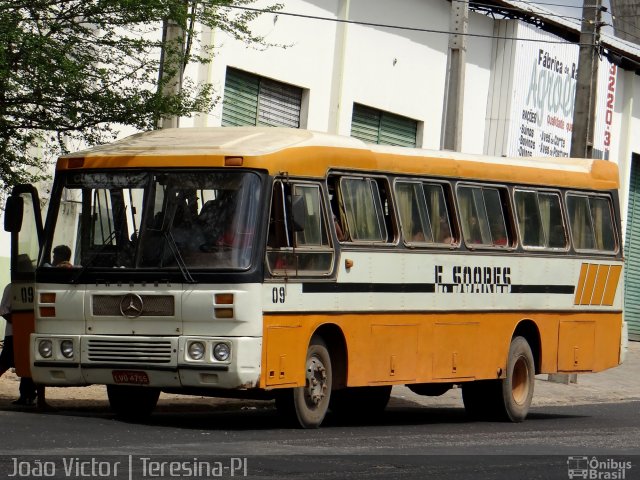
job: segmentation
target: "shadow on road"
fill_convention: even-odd
[[[42,412],[33,407],[25,407],[19,408],[7,403],[0,404],[0,411],[16,411],[36,414],[75,417],[87,417],[109,419],[135,424],[183,429],[222,431],[267,430],[289,428],[285,421],[277,412],[273,401],[202,399],[195,401],[190,397],[168,401],[161,401],[153,415],[138,422],[126,422],[117,418],[110,410],[108,402],[91,400],[64,400],[58,399],[51,403],[54,409],[50,411]],[[464,423],[481,424],[486,422],[474,422],[468,418],[463,407],[441,406],[425,406],[408,400],[396,398],[385,411],[365,418],[346,418],[329,413],[321,428],[396,426],[459,424]],[[578,418],[585,415],[570,411],[560,411],[556,408],[552,414],[536,409],[529,414],[526,424],[536,423],[539,428],[541,422],[566,418]],[[503,422],[490,422],[498,425]]]

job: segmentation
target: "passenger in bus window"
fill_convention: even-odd
[[[200,246],[204,243],[204,237],[200,228],[193,219],[189,209],[185,204],[181,204],[177,209],[174,218],[173,224],[171,230],[171,234],[182,255],[186,253],[198,251]]]
[[[451,231],[450,225],[448,219],[444,215],[440,215],[439,220],[439,224],[434,234],[435,239],[436,243],[449,244],[453,243],[454,241]]]
[[[425,243],[426,242],[426,238],[424,233],[418,226],[417,229],[416,227],[411,235],[411,242],[421,243]]]
[[[494,246],[507,246],[508,242],[507,234],[505,228],[504,222],[501,218],[497,218],[493,217],[490,222],[490,229],[492,237],[492,242]]]
[[[71,257],[71,249],[66,245],[59,245],[54,248],[52,252],[53,256],[52,260],[52,264],[54,267],[67,268],[72,268],[72,265],[70,261]]]

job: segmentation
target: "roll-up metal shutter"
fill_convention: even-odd
[[[417,142],[417,121],[409,118],[393,114],[354,103],[352,118],[351,136],[358,138],[368,143],[373,143],[409,147],[415,147]]]
[[[300,127],[300,120],[302,97],[302,89],[297,87],[261,77],[232,68],[227,68],[223,103],[222,126],[280,126],[296,128]]]
[[[280,126],[298,128],[300,124],[300,117],[302,93],[302,89],[286,84],[263,78],[260,82],[259,100],[258,109],[258,125],[271,126]]]
[[[259,77],[241,71],[236,69],[227,68],[224,92],[222,120],[222,126],[249,126],[257,124],[258,99],[259,87]]]
[[[417,122],[411,119],[389,113],[383,112],[381,118],[380,134],[379,143],[382,144],[409,147],[416,147],[417,126]]]
[[[351,136],[369,143],[378,143],[380,123],[380,111],[371,108],[356,104],[354,104],[352,117]]]
[[[635,340],[640,340],[640,155],[633,154],[629,188],[629,197],[625,249],[625,292],[624,313],[629,329],[629,338]]]

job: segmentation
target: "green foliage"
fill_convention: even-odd
[[[38,171],[45,172],[45,163],[65,152],[70,145],[92,145],[114,140],[120,126],[127,125],[143,130],[154,128],[162,118],[209,111],[217,99],[211,85],[184,82],[181,93],[167,93],[166,83],[174,80],[185,64],[210,62],[211,51],[198,48],[194,24],[219,29],[249,44],[264,45],[263,38],[251,34],[250,23],[259,13],[228,7],[252,4],[251,0],[0,0],[0,188],[38,179]],[[162,26],[165,21],[179,25],[186,33],[186,39],[162,40]],[[164,46],[164,72],[159,74]]]

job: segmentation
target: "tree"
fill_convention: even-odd
[[[264,39],[251,33],[250,22],[259,15],[258,11],[234,8],[253,4],[253,0],[0,0],[0,187],[6,188],[17,183],[37,180],[44,175],[46,163],[67,150],[69,145],[93,145],[113,140],[123,124],[142,130],[154,128],[162,118],[210,111],[216,99],[212,86],[186,81],[177,93],[165,87],[187,63],[209,63],[212,52],[205,46],[198,48],[193,26],[198,25],[219,29],[246,43],[263,46]],[[162,24],[178,25],[186,34],[184,38],[162,39]],[[160,74],[161,58],[164,71]],[[281,8],[276,4],[268,9]]]

